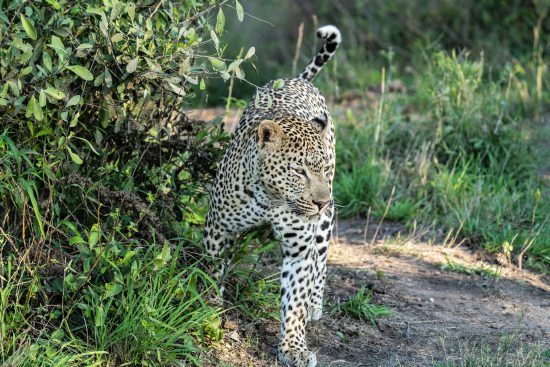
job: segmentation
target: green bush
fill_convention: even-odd
[[[243,7],[235,0],[230,6],[222,1],[136,1],[0,0],[0,333],[0,364],[41,366],[127,363],[164,366],[180,361],[199,364],[198,343],[220,339],[219,310],[206,306],[202,295],[214,285],[197,267],[197,249],[206,210],[206,193],[216,165],[228,140],[220,121],[206,122],[190,120],[181,112],[212,79],[243,78],[243,59],[229,60],[224,54],[225,17],[243,19]]]

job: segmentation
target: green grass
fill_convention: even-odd
[[[460,352],[458,357],[447,357],[445,361],[437,364],[436,367],[547,367],[550,363],[550,355],[548,350],[544,351],[540,344],[529,345],[521,342],[513,335],[506,335],[499,338],[496,344],[482,340],[475,342],[465,342],[460,345]]]
[[[354,297],[342,303],[337,304],[334,308],[333,312],[339,312],[361,320],[368,321],[375,325],[377,320],[384,317],[390,316],[392,313],[385,305],[376,305],[372,303],[372,293],[370,290],[367,294],[364,286],[355,295]]]
[[[449,271],[463,274],[472,275],[480,275],[490,277],[497,279],[500,277],[500,273],[496,270],[489,267],[485,265],[471,266],[447,259],[445,263],[441,263],[439,266],[440,270],[445,271]]]
[[[114,364],[118,366],[131,365],[168,366],[184,361],[191,365],[200,365],[200,342],[218,341],[222,336],[220,310],[208,305],[203,297],[208,288],[214,286],[214,282],[195,265],[178,270],[180,248],[172,255],[167,246],[160,250],[151,245],[146,251],[136,248],[117,254],[101,252],[96,260],[104,276],[113,273],[109,281],[97,287],[97,282],[76,284],[85,276],[69,270],[62,285],[50,284],[45,287],[55,292],[55,286],[62,286],[63,307],[54,305],[51,310],[31,307],[39,296],[30,294],[29,290],[36,289],[39,295],[43,290],[27,285],[33,281],[22,264],[16,264],[12,255],[0,261],[0,278],[2,282],[0,302],[0,325],[3,337],[1,347],[2,359],[14,366],[78,366]],[[25,331],[31,326],[38,328],[40,321],[47,323],[41,327],[39,338],[35,340]],[[100,275],[91,273],[90,278]]]
[[[96,366],[104,366],[105,362],[104,358],[107,353],[90,350],[89,346],[84,344],[77,339],[73,339],[68,341],[61,341],[55,331],[49,339],[39,339],[30,344],[22,345],[11,357],[7,359],[5,365],[16,367],[65,367],[78,367],[85,366],[89,367]]]
[[[240,245],[234,252],[231,266],[227,275],[225,283],[227,288],[224,297],[230,307],[235,308],[245,317],[251,320],[266,319],[273,319],[278,320],[280,315],[279,278],[279,272],[267,275],[259,265],[263,258],[274,257],[279,244],[270,238],[267,232],[260,229],[249,233],[241,238]]]
[[[515,106],[517,95],[513,85],[522,75],[511,69],[503,69],[497,77],[484,74],[486,67],[484,60],[456,54],[439,52],[432,55],[423,73],[414,75],[411,93],[387,93],[379,95],[377,105],[362,109],[335,110],[338,168],[336,172],[334,191],[340,214],[345,217],[370,214],[380,218],[434,225],[459,232],[459,238],[481,246],[492,252],[502,252],[507,243],[519,265],[525,257],[529,264],[538,263],[541,272],[547,272],[550,264],[550,231],[547,223],[550,218],[550,207],[542,197],[546,184],[537,178],[537,153],[530,142],[531,133],[523,122],[528,117],[522,109]]]

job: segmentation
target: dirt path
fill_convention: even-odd
[[[520,343],[526,345],[540,343],[544,351],[550,347],[550,287],[547,279],[511,267],[481,264],[482,259],[490,258],[453,245],[431,244],[414,237],[403,238],[397,232],[406,230],[401,226],[385,225],[380,228],[376,241],[365,243],[365,223],[361,221],[339,221],[329,256],[329,272],[326,295],[327,305],[321,321],[308,327],[308,342],[311,349],[316,351],[320,366],[350,367],[355,366],[431,366],[445,359],[458,356],[465,342],[483,341],[497,344],[501,336],[514,334]],[[275,366],[275,348],[277,343],[278,323],[269,321],[248,322],[236,320],[236,330],[227,331],[224,341],[218,345],[215,353],[221,366]],[[333,305],[352,296],[363,286],[373,291],[375,303],[388,305],[394,315],[380,320],[377,326],[345,315],[327,313]],[[498,273],[498,277],[441,270],[441,264],[462,264],[465,269],[489,269]],[[373,224],[366,229],[369,240],[375,234],[377,225]]]

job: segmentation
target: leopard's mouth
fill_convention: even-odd
[[[292,213],[299,216],[308,218],[309,219],[314,219],[319,217],[323,209],[320,210],[316,207],[307,206],[303,205],[300,205],[299,202],[291,201],[287,201],[287,205]]]

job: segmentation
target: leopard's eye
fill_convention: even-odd
[[[307,174],[305,170],[302,168],[293,168],[294,172],[301,176],[302,176],[306,178],[307,178]]]

